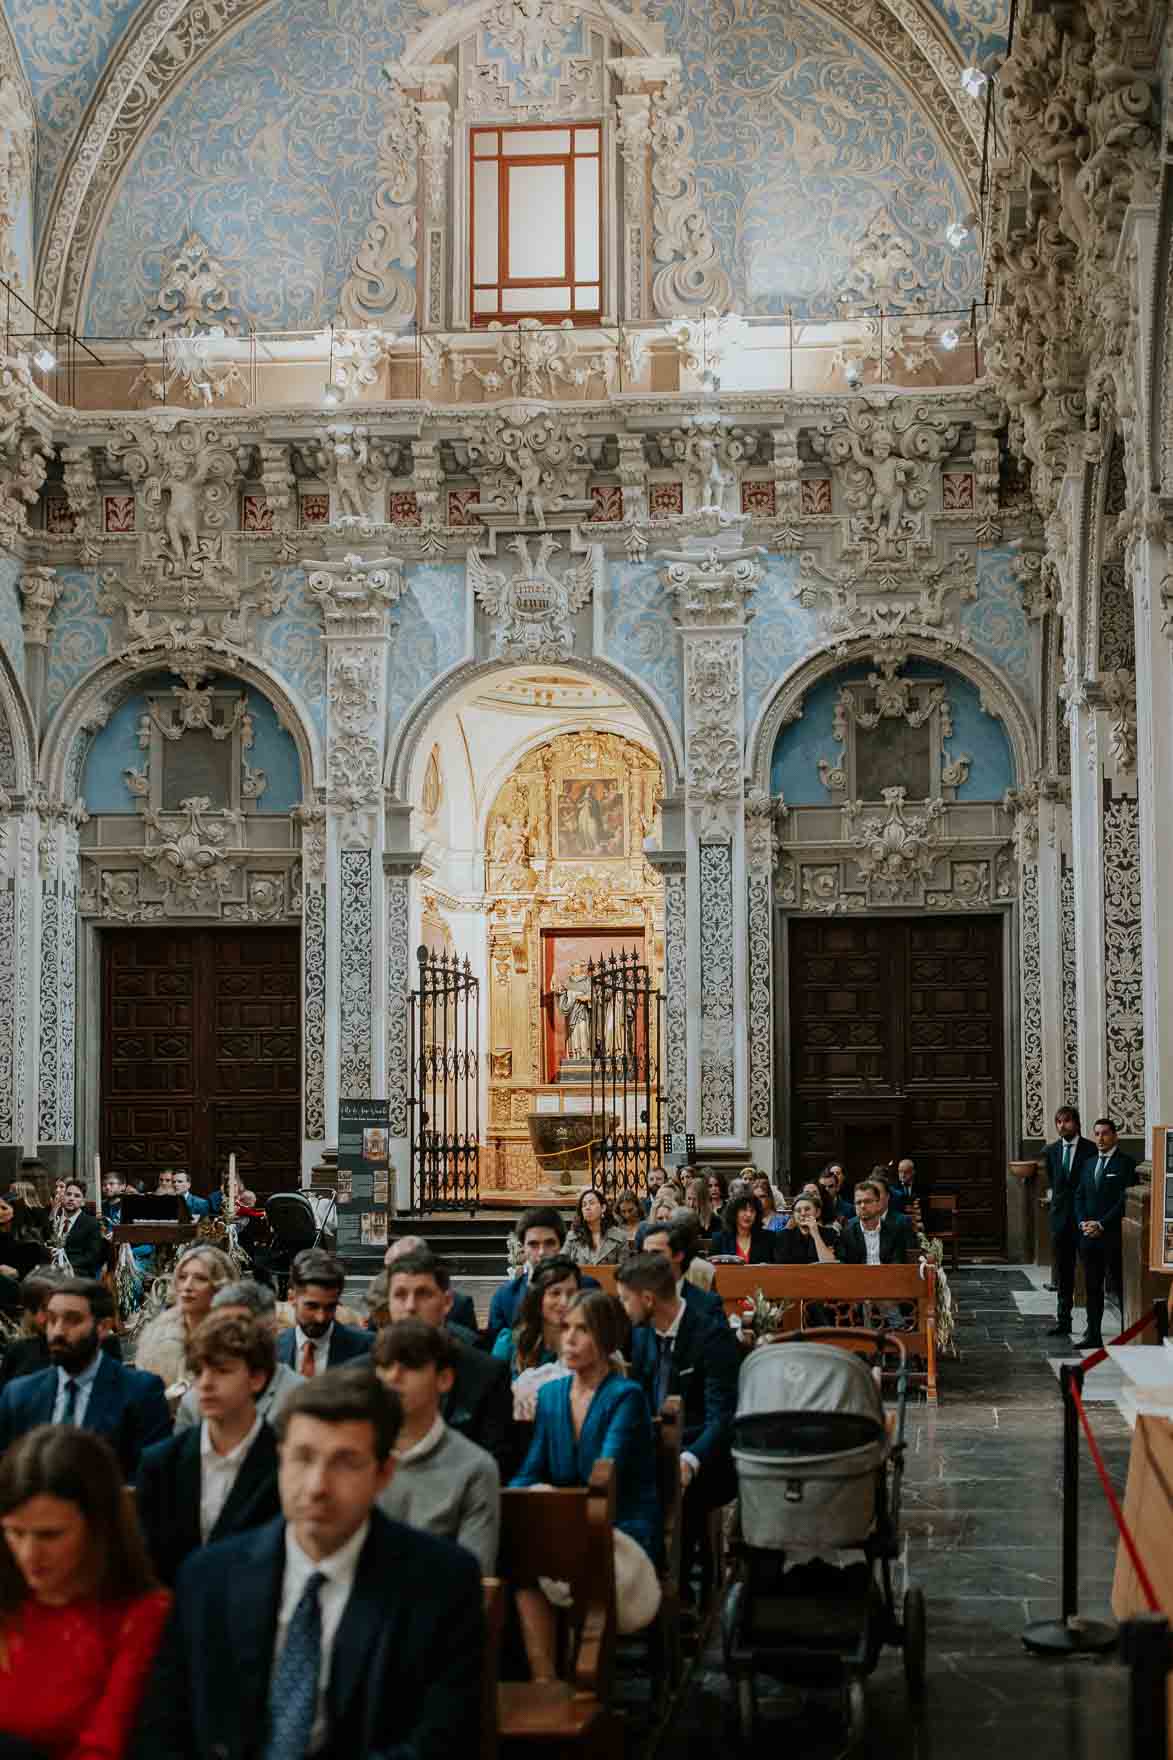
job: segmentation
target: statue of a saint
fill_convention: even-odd
[[[591,1056],[590,1031],[591,1009],[591,985],[585,962],[579,960],[571,968],[561,987],[555,994],[559,1012],[566,1018],[567,1032],[566,1055],[568,1059],[589,1061]]]

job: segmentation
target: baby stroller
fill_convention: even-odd
[[[925,1680],[926,1618],[923,1592],[909,1587],[898,1616],[890,1568],[898,1553],[907,1384],[906,1350],[897,1335],[837,1329],[790,1333],[753,1351],[741,1368],[732,1446],[740,1493],[732,1579],[721,1611],[725,1667],[735,1686],[741,1734],[750,1743],[757,1727],[756,1678],[759,1672],[796,1687],[839,1690],[850,1744],[861,1742],[867,1715],[863,1681],[873,1671],[884,1643],[902,1647],[908,1692],[919,1698]],[[889,1437],[878,1379],[873,1370],[891,1353],[898,1353],[896,1433]]]

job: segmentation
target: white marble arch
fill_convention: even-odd
[[[876,645],[875,637],[864,637],[850,642],[827,646],[806,655],[779,679],[758,713],[747,740],[745,772],[748,786],[769,795],[773,751],[782,726],[800,716],[805,695],[830,673],[871,658]],[[1016,786],[1021,787],[1035,777],[1039,763],[1039,736],[1036,721],[1016,691],[990,662],[967,649],[950,647],[927,638],[901,635],[899,643],[909,657],[952,669],[979,689],[982,707],[1001,721],[1011,744]]]
[[[528,670],[511,661],[465,661],[431,684],[412,706],[397,729],[389,729],[385,784],[392,796],[407,803],[417,796],[427,755],[426,737],[438,711],[448,706],[474,686],[485,683],[498,674]],[[564,670],[595,679],[613,689],[643,722],[651,749],[659,759],[663,773],[665,796],[674,796],[681,787],[683,760],[678,735],[659,697],[632,678],[624,669],[597,657],[575,657]],[[580,723],[601,724],[603,717],[574,711]],[[628,728],[615,728],[630,737]],[[533,744],[550,737],[548,731]],[[483,836],[483,817],[477,833]]]
[[[37,775],[37,735],[33,715],[23,688],[7,651],[0,645],[0,718],[6,727],[12,750],[9,775],[5,775],[5,762],[0,758],[0,788],[9,789],[26,797],[32,789]]]
[[[40,756],[39,776],[50,796],[67,797],[77,741],[104,724],[112,710],[129,695],[143,676],[175,671],[165,650],[155,649],[148,653],[116,655],[103,661],[74,685],[58,708],[46,732]],[[198,656],[205,672],[234,677],[253,686],[270,701],[283,728],[291,735],[298,753],[303,802],[311,803],[325,786],[326,774],[324,744],[301,694],[263,661],[235,651],[222,652],[216,647]]]

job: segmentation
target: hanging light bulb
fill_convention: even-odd
[[[330,325],[329,358],[327,379],[323,388],[322,400],[325,405],[332,408],[337,406],[342,402],[341,393],[335,382],[333,369],[335,342],[334,326]]]
[[[944,236],[947,243],[954,249],[960,249],[970,235],[970,228],[963,221],[955,221],[946,228]]]
[[[957,349],[961,340],[960,332],[955,327],[949,327],[942,332],[939,339],[940,345],[943,349],[951,352]]]
[[[41,347],[33,356],[34,364],[43,372],[47,373],[53,370],[57,364],[57,358],[54,352],[46,345]]]
[[[962,69],[960,75],[960,83],[963,90],[972,98],[979,98],[989,82],[989,75],[976,65],[969,65]]]
[[[857,358],[852,358],[845,361],[844,366],[844,375],[847,385],[853,389],[858,388],[862,380],[863,370],[861,361]]]

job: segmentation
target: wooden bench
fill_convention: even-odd
[[[681,1619],[682,1529],[683,1495],[680,1472],[683,1432],[683,1402],[679,1394],[668,1397],[654,1421],[657,1484],[663,1518],[665,1562],[660,1577],[662,1600],[658,1615],[647,1630],[649,1650],[649,1672],[656,1683],[662,1708],[680,1682],[683,1666]]]
[[[920,1264],[865,1266],[836,1264],[803,1266],[717,1266],[715,1287],[727,1314],[742,1313],[744,1302],[760,1289],[767,1300],[783,1309],[776,1331],[807,1329],[812,1325],[857,1327],[868,1322],[859,1310],[870,1307],[873,1327],[884,1326],[886,1310],[903,1303],[916,1309],[912,1327],[900,1335],[910,1358],[921,1357],[925,1369],[911,1372],[910,1379],[922,1379],[928,1404],[938,1403],[935,1315],[936,1275],[934,1267]],[[808,1319],[808,1309],[817,1305],[820,1315]]]
[[[501,1492],[500,1575],[514,1587],[529,1587],[544,1577],[569,1584],[571,1603],[561,1624],[565,1653],[560,1660],[564,1678],[549,1683],[501,1682],[497,1694],[498,1739],[506,1749],[539,1748],[545,1753],[607,1760],[621,1749],[618,1719],[612,1708],[617,1627],[616,1616],[613,1537],[615,1490],[613,1461],[597,1461],[586,1489],[511,1489]]]
[[[497,1578],[484,1578],[482,1584],[485,1637],[482,1671],[481,1721],[479,1751],[479,1760],[497,1760],[498,1748],[497,1717],[497,1699],[505,1605],[503,1582]]]
[[[617,1279],[618,1267],[614,1265],[600,1265],[591,1267],[581,1267],[582,1271],[596,1280],[600,1287],[607,1293],[614,1296],[618,1294]]]

